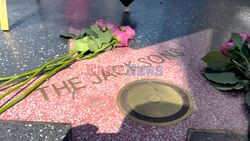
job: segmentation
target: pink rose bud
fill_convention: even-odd
[[[134,38],[136,33],[134,29],[133,29],[129,26],[122,26],[121,29],[128,35],[129,39],[133,39]]]
[[[233,48],[234,48],[234,43],[230,40],[226,41],[228,42],[223,43],[220,49],[220,51],[223,55],[228,56],[229,50]]]
[[[112,31],[113,32],[117,30],[119,30],[119,29],[116,25],[103,20],[99,20],[95,23],[102,29],[105,29],[106,28]]]
[[[226,44],[226,49],[232,49],[234,47],[234,43],[231,41],[227,41]]]
[[[102,29],[105,29],[106,28],[112,31],[112,36],[114,36],[119,42],[120,43],[116,46],[123,47],[127,47],[128,45],[128,41],[129,39],[133,39],[134,38],[136,33],[134,29],[133,29],[129,26],[123,26],[120,28],[119,29],[116,25],[103,20],[99,20],[95,23]]]
[[[97,20],[96,23],[101,29],[105,28],[105,21],[103,20]]]
[[[119,30],[115,30],[117,31],[113,32],[113,36],[119,41],[119,44],[117,46],[123,47],[127,47],[128,45],[129,36],[124,32]]]
[[[243,41],[247,41],[250,36],[250,34],[247,32],[240,32],[239,34],[241,37]]]

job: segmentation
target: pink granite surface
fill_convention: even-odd
[[[200,72],[204,68],[204,64],[200,59],[209,51],[211,39],[213,34],[213,30],[206,30],[201,32],[169,41],[164,42],[141,49],[136,50],[129,48],[118,48],[112,51],[107,52],[94,59],[77,62],[67,69],[58,73],[40,87],[49,86],[44,90],[48,96],[48,100],[46,100],[39,90],[33,93],[24,100],[0,116],[0,120],[36,121],[51,122],[62,122],[71,123],[73,128],[73,140],[157,140],[184,141],[188,128],[225,129],[246,131],[248,124],[242,94],[238,93],[223,93],[216,90],[207,82]],[[120,89],[127,84],[135,80],[144,79],[150,78],[167,80],[182,86],[190,92],[195,102],[195,109],[192,115],[187,119],[179,124],[166,127],[152,127],[139,124],[129,120],[126,117],[119,109],[116,103],[116,98]],[[123,65],[130,62],[139,66],[148,65],[137,59],[144,58],[140,59],[155,66],[159,65],[163,66],[163,76],[132,76],[120,75],[114,72],[112,66],[119,65]],[[105,72],[96,74],[103,80],[98,85],[93,82],[98,80],[96,76],[87,73],[88,69],[93,68],[93,66],[98,66],[104,68]],[[85,88],[73,92],[73,88],[70,84],[68,80],[73,78],[78,78],[71,81],[75,82],[82,81],[74,86],[78,87],[85,86]],[[59,96],[51,86],[63,87],[63,80],[71,90],[62,89]],[[171,52],[174,56],[166,58],[163,57],[159,58],[159,52],[167,52]],[[173,49],[178,50],[179,53],[174,53]]]

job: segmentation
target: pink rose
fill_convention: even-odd
[[[119,42],[120,43],[116,46],[125,47],[129,46],[128,45],[128,41],[129,39],[133,39],[135,37],[135,33],[136,34],[134,29],[133,29],[129,26],[123,26],[122,25],[121,30],[115,30],[117,31],[113,32],[113,35]]]
[[[229,40],[227,42],[223,43],[220,49],[220,51],[223,55],[228,56],[228,53],[230,49],[234,48],[234,44],[233,41]]]
[[[134,38],[136,33],[134,29],[133,29],[129,26],[122,26],[121,29],[123,31],[128,35],[129,39],[133,39]]]
[[[119,30],[119,29],[116,25],[103,20],[97,20],[96,24],[102,29],[105,29],[106,28],[112,31],[113,32],[117,31],[115,30]]]
[[[250,40],[250,33],[246,32],[240,32],[239,34],[244,42],[247,41],[249,42]]]
[[[245,41],[248,39],[249,35],[247,32],[243,32],[239,33],[239,34],[244,42]]]
[[[127,47],[128,45],[129,36],[126,34],[127,33],[119,30],[115,30],[117,31],[113,32],[113,36],[119,41],[119,44],[117,46],[123,47]]]
[[[228,56],[228,51],[234,47],[234,43],[232,39],[229,39],[229,40],[222,44],[221,49],[220,47],[220,51],[223,55]],[[244,41],[250,42],[250,33],[246,32],[240,32],[239,34],[244,42],[246,42]]]
[[[112,36],[116,38],[119,42],[120,43],[116,46],[123,47],[127,47],[128,45],[128,41],[129,39],[133,39],[134,38],[136,33],[134,29],[133,29],[129,26],[123,26],[120,28],[119,29],[116,25],[103,20],[99,20],[95,23],[102,29],[105,29],[106,28],[112,31]]]

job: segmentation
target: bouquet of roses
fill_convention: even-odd
[[[8,100],[4,105],[0,107],[0,114],[1,114],[22,100],[26,97],[36,89],[48,79],[58,72],[69,66],[73,63],[80,60],[89,59],[95,57],[99,54],[112,49],[116,47],[128,47],[128,40],[134,38],[135,32],[131,27],[127,26],[118,27],[115,25],[99,19],[96,23],[87,28],[83,29],[79,35],[71,34],[73,33],[62,34],[61,37],[74,39],[73,49],[67,54],[63,56],[50,61],[44,65],[40,68],[21,74],[9,77],[0,78],[0,88],[3,88],[12,83],[17,82],[14,86],[8,87],[7,91],[3,92],[0,96],[0,100],[2,100],[9,95],[15,91],[23,88],[24,87],[29,85],[36,76],[43,76],[39,80],[35,82],[26,90],[20,95],[13,99]]]
[[[250,81],[250,34],[245,32],[241,32],[243,33],[232,33],[231,37],[227,42],[223,43],[219,51],[212,51],[207,54],[203,59],[203,60],[207,65],[207,66],[204,71],[204,75],[211,83],[216,89],[223,91],[241,91],[246,93],[246,96],[245,100],[247,105],[250,106],[250,85],[249,87]]]

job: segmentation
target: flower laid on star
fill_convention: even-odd
[[[222,45],[220,49],[220,52],[225,55],[227,56],[230,49],[234,48],[235,46],[234,41],[231,39],[228,40],[224,43]],[[241,32],[240,34],[239,32],[240,37],[242,38],[243,42],[249,42],[250,40],[250,33],[245,32]]]
[[[1,114],[16,104],[24,99],[34,91],[48,79],[60,71],[66,68],[76,61],[93,58],[104,52],[115,48],[116,47],[128,47],[128,41],[135,37],[135,30],[128,26],[119,27],[114,24],[108,22],[103,20],[99,20],[94,24],[90,25],[90,26],[81,30],[80,34],[76,35],[71,33],[67,33],[61,34],[61,37],[71,39],[69,44],[73,46],[68,54],[62,56],[50,61],[44,65],[42,67],[19,75],[2,78],[0,78],[0,82],[4,82],[0,84],[0,88],[5,87],[14,82],[18,82],[14,86],[10,87],[4,92],[0,94],[0,100],[2,100],[9,95],[17,90],[21,90],[22,88],[31,84],[31,85],[28,89],[23,91],[21,95],[11,99],[2,106],[0,108],[0,114]],[[41,76],[41,78],[32,84],[33,79],[38,76]]]
[[[112,32],[112,34],[119,42],[118,47],[126,47],[128,46],[128,42],[129,40],[134,38],[135,34],[135,30],[133,29],[129,26],[123,26],[119,28],[114,24],[101,20],[99,20],[95,23],[103,30],[108,29]]]
[[[246,96],[245,100],[247,105],[250,106],[250,85],[249,87],[250,81],[250,33],[244,32],[240,32],[242,33],[232,33],[231,38],[226,41],[227,42],[223,43],[219,50],[220,51],[212,51],[207,54],[206,55],[203,59],[203,60],[207,65],[203,73],[204,75],[211,83],[216,89],[223,91],[238,91],[245,92]]]

